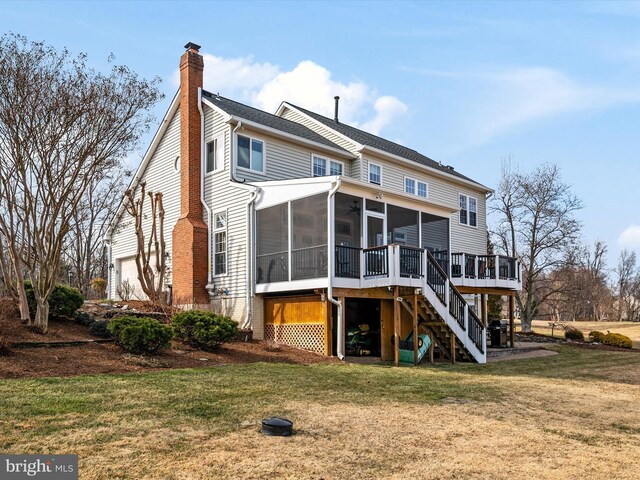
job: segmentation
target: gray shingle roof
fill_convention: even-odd
[[[225,112],[229,114],[251,122],[253,122],[308,140],[340,150],[348,154],[348,151],[312,130],[298,123],[281,118],[263,111],[203,90],[203,97]]]
[[[378,149],[391,154],[413,161],[417,163],[452,175],[478,184],[480,186],[484,186],[474,180],[467,177],[456,171],[452,167],[444,165],[411,149],[377,136],[342,123],[336,123],[334,120],[316,113],[286,102],[289,105],[297,109],[321,123],[360,144]]]

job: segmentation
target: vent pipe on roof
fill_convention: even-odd
[[[339,109],[339,102],[340,98],[339,96],[335,96],[334,98],[335,102],[335,108],[334,121],[337,123],[339,123],[339,119],[338,115]]]

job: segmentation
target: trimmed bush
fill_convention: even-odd
[[[594,342],[600,343],[604,343],[605,334],[599,331],[591,331],[588,336]]]
[[[108,339],[114,337],[109,330],[108,326],[109,322],[105,321],[97,320],[92,323],[89,328],[90,333],[95,336],[101,338]]]
[[[565,339],[569,340],[584,341],[584,335],[582,331],[572,327],[568,327],[565,331]]]
[[[165,325],[151,318],[141,317],[122,316],[112,319],[108,324],[108,331],[114,336],[116,344],[128,351],[134,353],[153,353],[160,350],[169,348],[173,337],[173,330],[169,325]]]
[[[93,316],[92,316],[86,312],[76,312],[74,315],[74,320],[79,324],[85,326],[90,326],[97,321],[96,320]]]
[[[56,285],[49,297],[49,315],[54,318],[67,317],[72,318],[77,310],[84,304],[84,298],[78,289],[63,285]],[[34,315],[36,311],[36,301],[34,292],[30,281],[25,281],[24,285],[31,315]]]
[[[220,347],[223,343],[232,339],[238,334],[238,323],[227,317],[208,311],[202,311],[192,310],[178,313],[173,317],[172,322],[175,331],[176,337],[186,343],[201,349],[210,350],[214,350]]]
[[[603,343],[609,345],[622,348],[626,348],[630,349],[633,348],[633,344],[632,340],[628,337],[624,335],[616,333],[609,333],[604,336]]]

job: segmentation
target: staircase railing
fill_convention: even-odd
[[[438,313],[445,321],[453,333],[464,346],[469,353],[480,363],[486,363],[486,329],[482,322],[457,289],[450,281],[448,276],[431,253],[427,251],[425,257],[425,275],[423,283],[423,295],[429,297],[427,289],[435,296],[436,303],[431,302]]]

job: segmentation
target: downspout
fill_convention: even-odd
[[[202,88],[198,88],[198,109],[200,114],[201,144],[201,166],[200,191],[201,201],[207,213],[207,228],[208,232],[207,243],[207,251],[208,257],[207,261],[208,275],[206,288],[210,294],[213,287],[212,280],[212,270],[211,266],[212,262],[212,213],[211,209],[207,203],[205,197],[205,174],[206,168],[205,161],[206,157],[205,150],[205,134],[204,130],[205,122],[204,114],[202,106]]]
[[[112,281],[111,276],[115,274],[115,267],[112,266],[112,237],[110,233],[108,238],[103,239],[108,246],[108,264],[107,268],[108,272],[107,279],[107,299],[112,300],[116,300],[112,296],[111,292],[112,286]]]
[[[331,213],[332,199],[342,183],[338,176],[335,184],[331,189],[327,198],[327,216],[328,248],[328,276],[327,299],[337,307],[337,355],[339,359],[343,360],[345,356],[343,347],[344,335],[343,306],[338,300],[333,297],[332,288],[332,280],[335,263],[335,248],[331,248],[334,241],[334,224]]]
[[[252,185],[248,185],[236,179],[235,174],[236,163],[234,145],[237,130],[242,129],[242,121],[239,121],[231,133],[230,146],[230,181],[238,186],[252,190],[247,205],[247,214],[246,219],[247,229],[246,252],[247,250],[246,263],[246,276],[247,280],[246,287],[246,310],[247,314],[244,322],[241,328],[251,328],[252,312],[253,282],[253,268],[252,264],[253,244],[253,231],[252,214],[253,204],[261,188]]]
[[[242,328],[248,328],[251,326],[252,314],[253,281],[253,274],[252,255],[254,242],[252,241],[254,232],[254,223],[252,220],[253,204],[255,201],[259,192],[260,188],[257,186],[251,194],[247,204],[247,246],[246,250],[247,254],[246,259],[246,276],[247,280],[246,291],[246,306],[247,316]]]

